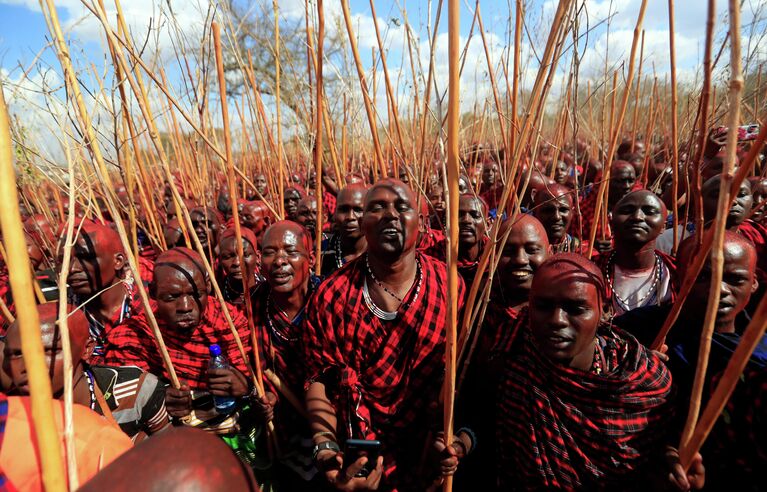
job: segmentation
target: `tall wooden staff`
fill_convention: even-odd
[[[606,172],[602,179],[598,192],[593,222],[590,233],[587,257],[591,257],[593,250],[600,214],[602,211],[602,207],[607,205],[604,202],[608,182],[610,178],[609,171],[614,155],[625,114],[630,91],[625,90],[622,98],[620,111],[617,122],[614,128],[611,128],[611,136],[608,149],[607,161],[604,167]],[[629,62],[629,66],[627,80],[627,87],[630,88],[633,81],[636,50],[640,34],[647,5],[647,0],[643,0],[640,9],[634,32]]]
[[[0,226],[2,230],[7,254],[6,261],[8,269],[10,286],[15,302],[21,336],[22,350],[29,382],[33,426],[38,446],[44,487],[48,491],[63,491],[67,489],[58,431],[54,420],[51,384],[41,340],[39,318],[33,287],[32,271],[19,210],[15,171],[13,165],[13,158],[10,125],[5,101],[2,90],[0,90],[0,196],[4,197],[5,203],[0,208]]]
[[[280,199],[278,205],[281,217],[284,217],[284,186],[285,182],[283,156],[283,150],[281,118],[280,73],[281,75],[280,57],[280,43],[279,14],[277,0],[273,0],[273,4],[275,29],[275,86],[277,137],[277,151],[279,175],[278,182],[278,190]]]
[[[376,121],[373,107],[365,78],[364,69],[361,61],[357,44],[352,25],[351,16],[349,11],[348,0],[341,0],[341,4],[350,44],[354,58],[364,102],[366,113],[372,136],[375,154],[376,164],[377,168],[385,170],[383,157],[378,136]],[[385,173],[381,177],[385,177]]]
[[[676,73],[675,43],[674,36],[674,0],[668,0],[669,32],[670,54],[671,90],[672,156],[672,208],[673,222],[672,226],[673,242],[673,253],[677,251],[679,240],[678,227],[679,223],[678,204],[679,164],[678,159],[679,155],[678,148],[678,113],[677,109],[678,101],[677,96]]]
[[[220,35],[220,25],[214,21],[212,25],[217,72],[223,124],[226,159],[226,166],[230,200],[232,205],[232,217],[234,225],[236,249],[237,254],[243,273],[247,269],[244,260],[244,254],[236,193],[236,186],[228,112],[222,50]],[[259,392],[259,396],[264,395],[263,376],[260,361],[260,355],[256,333],[253,322],[250,292],[247,275],[242,275],[242,282],[246,317],[248,321],[254,357],[254,368],[256,377],[254,383]]]
[[[315,245],[315,273],[318,277],[321,272],[321,259],[323,216],[323,206],[322,163],[323,147],[322,143],[323,127],[323,55],[324,33],[324,19],[323,0],[317,0],[318,18],[317,37],[316,82],[315,80],[316,92],[315,131],[314,154],[314,162],[316,177],[316,188],[315,195],[317,203],[317,219]]]
[[[741,63],[740,8],[738,0],[729,0],[731,48],[730,53],[731,75],[730,84],[728,129],[725,156],[721,178],[716,217],[712,226],[714,235],[711,256],[711,282],[696,368],[687,420],[683,431],[679,449],[687,447],[698,419],[700,404],[706,373],[717,309],[720,299],[724,260],[723,249],[726,221],[737,149],[737,134],[740,116],[741,93],[743,85],[743,80]]]
[[[444,399],[444,441],[446,446],[450,446],[453,440],[453,423],[456,374],[456,354],[458,279],[457,265],[458,255],[458,180],[460,171],[459,152],[460,96],[459,57],[459,46],[460,18],[458,0],[448,0],[448,43],[449,67],[447,148],[448,220],[447,228],[448,296],[446,336],[446,367],[443,393]],[[443,491],[452,491],[452,475],[445,478]]]
[[[56,41],[57,54],[64,73],[68,89],[71,95],[86,143],[93,159],[94,169],[105,191],[104,198],[111,214],[126,255],[131,272],[136,280],[135,285],[143,308],[146,314],[159,348],[160,354],[167,369],[172,384],[177,389],[180,385],[155,318],[152,312],[146,290],[140,280],[137,258],[132,254],[130,242],[113,195],[114,186],[106,167],[105,161],[88,112],[83,100],[78,81],[71,63],[69,52],[63,36],[57,14],[52,0],[45,0],[50,24],[50,30]]]

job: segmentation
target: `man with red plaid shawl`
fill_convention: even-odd
[[[529,306],[530,325],[518,338],[507,360],[499,391],[497,432],[500,446],[499,467],[501,489],[592,490],[622,490],[650,484],[652,479],[664,474],[665,468],[657,466],[665,453],[671,416],[671,374],[657,355],[646,349],[630,335],[602,324],[604,279],[598,267],[578,254],[562,253],[552,257],[541,265],[533,280]]]
[[[304,351],[308,378],[306,399],[315,445],[314,455],[318,467],[332,485],[341,490],[423,490],[441,476],[454,474],[459,461],[475,444],[468,429],[459,430],[454,441],[447,448],[439,435],[433,445],[432,459],[422,464],[430,426],[441,421],[437,403],[444,374],[444,352],[447,299],[445,288],[447,276],[446,265],[416,251],[418,229],[423,223],[423,216],[419,216],[414,193],[399,180],[385,179],[375,184],[366,195],[362,225],[368,244],[368,252],[347,264],[328,278],[308,304],[305,322]],[[346,439],[378,440],[381,444],[379,459],[362,457],[353,462],[346,462],[342,446]]]
[[[165,404],[171,417],[189,419],[190,414],[195,418],[204,414],[201,409],[207,393],[217,396],[243,397],[250,394],[247,365],[238,349],[233,335],[223,314],[223,307],[216,298],[209,298],[210,283],[199,254],[186,248],[178,247],[161,253],[157,259],[154,280],[150,287],[152,308],[173,366],[181,384],[180,388],[167,387]],[[130,318],[110,332],[108,338],[106,363],[113,365],[133,365],[168,380],[169,376],[145,312]],[[247,354],[250,345],[246,317],[229,305],[235,327]],[[209,369],[209,347],[213,344],[219,345],[231,365],[230,369]],[[198,418],[216,423],[205,427],[214,432],[224,434],[235,430],[236,418],[228,419],[220,415],[212,419]]]

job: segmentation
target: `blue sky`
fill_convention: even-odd
[[[7,90],[14,89],[10,97],[13,108],[17,98],[34,100],[43,78],[53,87],[59,80],[60,67],[53,51],[44,47],[50,38],[37,0],[0,0],[0,73]],[[641,0],[584,0],[590,26],[599,25],[581,44],[581,80],[601,78],[606,53],[611,66],[618,66],[627,59]],[[424,73],[428,68],[428,0],[378,1],[376,5],[378,24],[386,35],[387,59],[393,79],[398,75],[406,46],[402,18],[405,10],[417,40]],[[100,26],[81,4],[80,0],[57,0],[57,9],[70,44],[71,53],[81,74],[93,64],[99,72],[103,70],[106,50]],[[693,81],[702,56],[706,12],[704,0],[676,0],[676,44],[679,78],[683,81]],[[668,73],[668,24],[667,1],[650,0],[644,24],[646,35],[644,74],[655,72],[661,79]],[[527,0],[526,5],[529,37],[524,36],[522,49],[524,61],[523,84],[530,85],[537,70],[534,53],[542,51],[555,7],[555,0]],[[477,31],[470,44],[462,82],[462,101],[465,108],[492,97],[487,77],[487,62]],[[481,11],[495,69],[507,47],[509,8],[515,0],[480,0]],[[167,5],[165,0],[123,0],[123,10],[133,33],[144,33],[150,24],[157,28],[160,8]],[[192,44],[198,44],[205,9],[212,0],[170,1],[179,25]],[[371,73],[370,47],[376,43],[369,3],[363,0],[351,0],[350,4],[365,69]],[[445,6],[437,40],[435,72],[439,89],[444,90],[447,77],[447,14]],[[144,59],[159,51],[161,63],[172,60],[167,29],[163,25],[156,40],[150,41]],[[743,16],[744,50],[748,47],[749,25],[756,12],[759,17],[767,7],[767,0],[747,0]],[[302,18],[305,0],[279,0],[281,15],[286,22]],[[464,0],[461,4],[461,42],[465,43],[470,28],[474,6],[474,0]],[[325,0],[326,25],[333,30],[332,21],[341,11],[339,1]],[[717,30],[720,35],[725,27],[726,2],[719,1]],[[378,91],[379,113],[386,114],[384,85],[379,77]],[[42,55],[20,87],[15,85],[41,50]],[[250,5],[255,9],[263,8],[263,1],[271,9],[271,0],[257,0]],[[402,77],[408,78],[411,70],[405,57]],[[612,13],[611,31],[608,39],[605,19]],[[401,105],[407,105],[412,98],[403,89]],[[561,76],[551,89],[555,93],[561,89]],[[437,0],[432,0],[431,19],[435,16]],[[111,0],[106,0],[108,14],[114,10]],[[173,62],[165,65],[173,79]],[[326,67],[326,74],[332,73],[332,67]],[[382,77],[379,65],[377,76]],[[760,43],[763,51],[767,43]]]

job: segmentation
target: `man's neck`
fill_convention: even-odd
[[[388,285],[395,286],[412,283],[417,271],[416,254],[415,247],[412,250],[403,252],[399,257],[387,261],[387,258],[379,258],[372,254],[368,255],[368,262],[374,276]]]
[[[356,238],[350,238],[340,235],[340,243],[341,255],[344,257],[351,256],[355,258],[364,252],[367,248],[366,236],[362,235]]]
[[[655,244],[654,240],[642,245],[624,244],[616,245],[615,254],[615,264],[625,269],[638,270],[652,268],[656,261]]]
[[[458,256],[460,260],[472,262],[476,261],[479,259],[481,251],[481,242],[478,241],[468,247],[463,246],[460,242],[459,245]]]
[[[288,316],[289,320],[293,320],[301,310],[304,307],[308,292],[308,277],[306,281],[302,286],[287,293],[277,292],[272,290],[270,294],[274,304]]]
[[[118,315],[119,311],[122,307],[126,294],[121,285],[114,285],[121,283],[119,279],[115,279],[112,285],[105,291],[88,303],[88,311],[98,319],[103,322],[110,322]]]

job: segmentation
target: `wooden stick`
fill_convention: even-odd
[[[593,252],[595,236],[597,231],[596,224],[603,205],[603,201],[609,180],[609,171],[617,145],[617,141],[619,136],[625,114],[630,91],[626,90],[623,95],[620,111],[616,126],[611,129],[612,133],[608,149],[607,161],[604,167],[608,174],[604,175],[599,188],[595,210],[595,217],[590,236],[588,248],[587,257],[590,258]],[[639,37],[647,5],[647,0],[642,0],[637,23],[635,27],[629,61],[629,67],[627,79],[627,86],[631,85],[634,75],[634,68],[636,51]]]
[[[279,209],[281,218],[285,216],[283,199],[284,195],[285,175],[283,159],[283,151],[281,113],[280,76],[281,71],[280,60],[280,39],[279,16],[278,5],[277,0],[273,0],[275,32],[275,95],[277,134],[277,156],[279,173],[278,182],[278,191],[280,199],[277,205]]]
[[[699,450],[715,424],[734,390],[752,354],[761,341],[767,327],[767,296],[763,296],[749,325],[741,336],[736,349],[731,356],[718,384],[706,406],[696,427],[686,446],[680,449],[680,461],[685,470],[689,469],[693,458]]]
[[[448,296],[446,336],[446,368],[443,392],[444,402],[444,440],[446,447],[453,443],[453,427],[456,372],[456,353],[458,283],[457,263],[458,259],[458,204],[459,200],[458,181],[460,170],[459,154],[460,106],[459,48],[460,14],[459,0],[448,0],[448,53],[449,67],[447,145],[447,178],[448,192],[447,211],[448,215],[447,234]],[[452,491],[452,476],[446,476],[442,489],[447,492]]]
[[[364,72],[352,26],[348,3],[348,0],[341,0],[341,4],[350,44],[354,58],[359,80],[368,121],[373,141],[376,163],[379,169],[384,169],[384,161],[379,141],[374,112],[369,95]]]
[[[518,123],[518,104],[519,82],[519,76],[521,52],[522,19],[524,14],[522,0],[516,0],[515,13],[514,55],[513,60],[512,89],[512,98],[511,102],[512,108],[512,124],[510,129],[509,146],[508,152],[512,152],[516,144],[516,138],[519,132]]]
[[[641,84],[642,80],[642,73],[643,59],[645,36],[645,31],[643,28],[641,36],[640,54],[639,61],[639,66],[637,74],[637,81],[635,93],[635,103],[632,127],[632,131],[631,152],[634,152],[637,134],[637,128],[639,108],[640,97],[642,90]]]
[[[69,214],[67,218],[66,228],[60,272],[58,276],[58,294],[60,301],[58,305],[58,324],[61,331],[62,352],[63,356],[64,410],[64,431],[68,480],[69,489],[75,491],[79,486],[79,482],[76,451],[74,439],[73,404],[73,363],[71,349],[71,342],[68,324],[68,314],[67,302],[63,301],[67,299],[67,281],[71,264],[71,254],[74,243],[75,197],[76,192],[74,162],[71,155],[70,147],[67,142],[64,146],[68,166],[69,182],[68,198],[69,204]]]
[[[702,180],[700,172],[700,168],[703,159],[707,135],[709,108],[709,99],[711,91],[711,77],[712,67],[711,58],[713,46],[713,35],[716,11],[715,0],[708,0],[708,9],[707,13],[705,47],[703,69],[704,77],[700,103],[701,112],[697,154],[693,164],[694,193],[691,193],[691,200],[695,213],[694,225],[698,248],[702,243],[704,219],[703,214],[703,203],[701,190],[702,186]]]
[[[34,282],[21,220],[12,151],[13,147],[6,104],[2,90],[0,90],[0,196],[4,197],[4,203],[0,210],[0,225],[7,250],[6,260],[11,290],[16,306],[24,359],[29,383],[33,427],[39,452],[43,483],[46,491],[63,491],[67,489],[58,431],[54,418],[51,383],[41,340],[39,316],[32,286]]]
[[[134,279],[138,294],[157,342],[160,353],[168,371],[171,382],[177,389],[180,385],[155,318],[151,309],[146,291],[141,281],[137,261],[130,248],[130,241],[112,195],[114,188],[111,178],[107,171],[106,165],[88,112],[83,100],[78,81],[72,66],[69,53],[52,0],[45,0],[49,16],[51,30],[56,42],[57,54],[64,73],[68,88],[73,99],[82,131],[85,133],[86,144],[94,161],[94,169],[105,191],[104,198],[112,216]],[[95,7],[102,11],[98,5]]]
[[[669,32],[670,65],[671,77],[671,109],[672,137],[672,206],[671,212],[673,216],[672,223],[672,231],[673,239],[672,254],[676,253],[679,243],[679,236],[678,227],[679,223],[678,204],[679,170],[678,114],[677,105],[678,105],[677,92],[675,46],[674,32],[675,34],[674,21],[674,0],[668,0]]]
[[[375,0],[369,0],[374,28],[379,49],[380,56],[384,77],[386,91],[392,113],[393,121],[399,145],[399,153],[404,160],[406,153],[399,121],[399,115],[397,107],[396,98],[391,84],[385,55],[386,51],[384,47],[377,21],[377,17],[375,9]],[[398,177],[398,166],[392,161],[395,177]]]
[[[223,58],[220,34],[220,25],[214,21],[211,26],[213,35],[215,55],[224,132],[224,141],[225,145],[227,178],[232,209],[232,217],[234,225],[236,249],[239,261],[244,273],[246,270],[236,193],[236,185],[232,152],[231,135],[229,125],[228,108],[226,94],[226,84],[223,65]],[[260,362],[260,354],[257,337],[253,336],[251,338],[254,363],[254,384],[258,391],[258,397],[264,396],[263,375]],[[245,311],[251,333],[255,333],[255,328],[253,324],[252,310],[250,292],[247,275],[243,275],[242,280]]]
[[[675,302],[660,331],[651,345],[652,350],[659,350],[663,344],[668,333],[676,321],[691,289],[707,258],[713,242],[713,231],[710,227],[703,236],[700,249],[696,250],[693,260],[687,269]],[[739,168],[730,186],[729,199],[727,210],[731,207],[743,181],[747,178],[759,155],[762,148],[767,140],[767,126],[762,126],[759,134],[753,142],[751,149]]]
[[[740,115],[741,93],[743,84],[740,43],[740,6],[737,0],[729,0],[731,46],[730,53],[731,76],[730,83],[728,128],[725,160],[723,166],[718,201],[717,214],[711,227],[714,235],[711,257],[712,266],[711,282],[701,338],[695,377],[693,384],[687,421],[683,430],[679,448],[684,449],[688,445],[698,418],[702,393],[704,384],[716,314],[720,298],[724,259],[723,250],[727,214],[730,202],[730,186],[733,180],[733,171],[737,157],[737,133]]]
[[[284,385],[281,380],[271,369],[268,368],[264,370],[264,374],[269,381],[274,385],[278,392],[282,394],[300,415],[308,419],[308,415],[306,411],[305,404],[292,392],[288,386]]]
[[[316,177],[316,188],[315,197],[317,201],[317,218],[315,244],[315,273],[318,277],[321,273],[322,233],[324,209],[323,208],[322,160],[323,141],[322,143],[323,127],[323,67],[324,19],[323,0],[317,0],[317,43],[316,78],[315,82],[316,90],[315,136],[314,149],[314,162]]]

